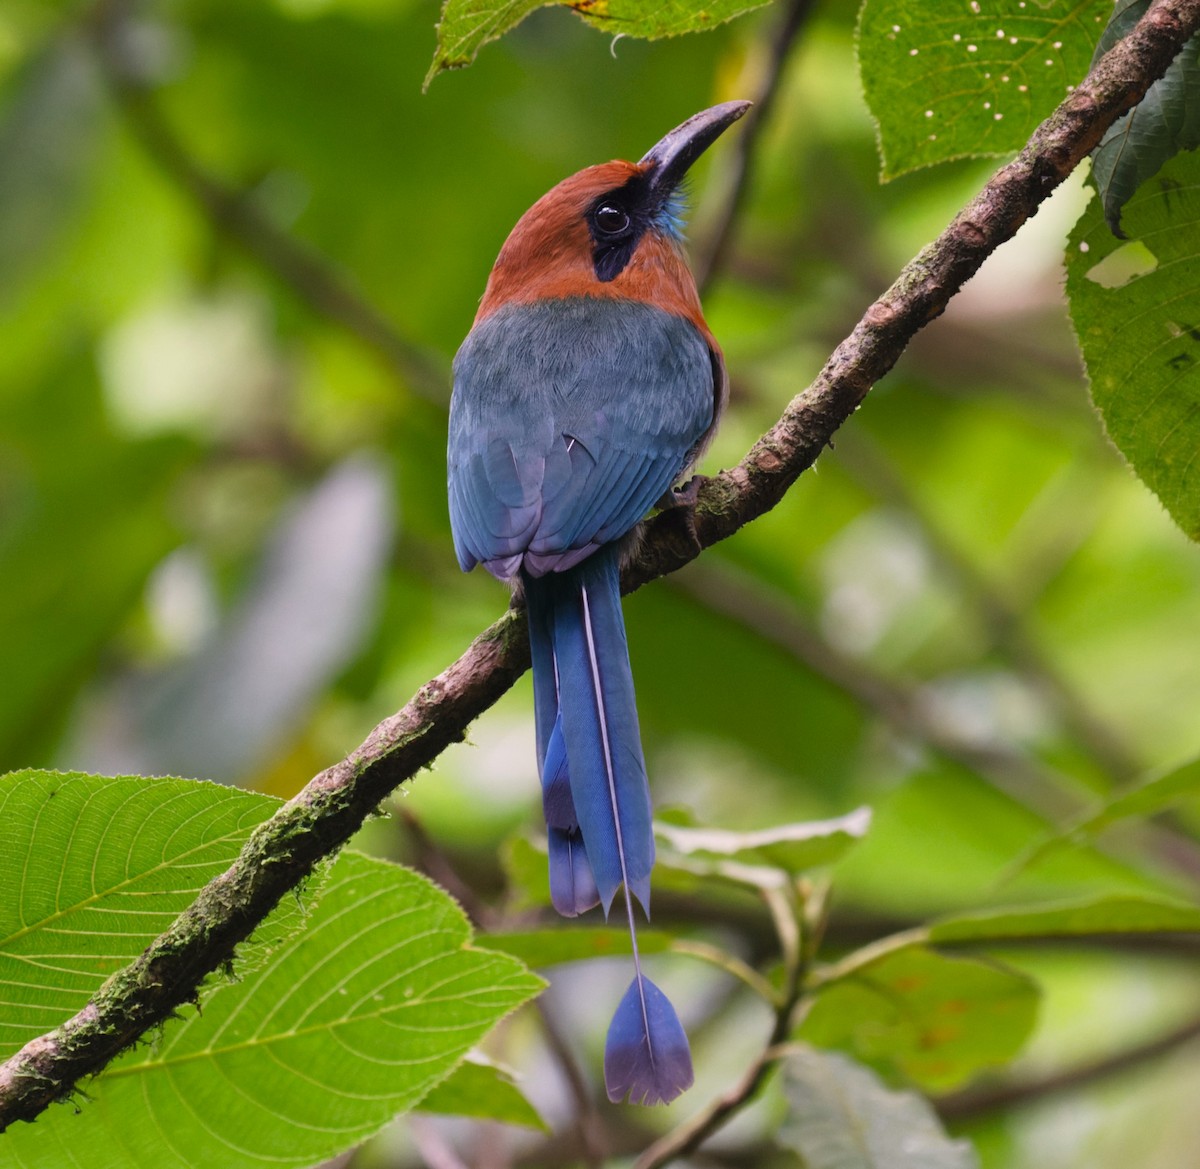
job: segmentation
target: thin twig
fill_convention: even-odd
[[[814,0],[789,0],[778,27],[773,30],[765,54],[766,58],[753,99],[754,104],[744,117],[738,134],[728,154],[729,164],[725,179],[724,200],[707,234],[693,257],[693,269],[700,292],[707,292],[725,263],[727,252],[753,179],[754,168],[763,128],[775,102],[789,55],[814,6]]]
[[[754,968],[722,947],[694,940],[676,938],[670,945],[670,953],[684,955],[706,963],[737,979],[771,1006],[778,1005],[781,994]]]
[[[589,1169],[600,1169],[606,1158],[605,1126],[596,1106],[594,1095],[581,1067],[563,1033],[552,1009],[547,1005],[545,996],[540,996],[535,1003],[547,1048],[562,1072],[574,1103],[576,1114],[576,1126],[583,1158]]]
[[[692,1152],[742,1110],[746,1104],[754,1099],[781,1058],[777,1044],[769,1044],[733,1086],[716,1098],[686,1122],[653,1144],[635,1161],[633,1169],[656,1169]],[[784,1016],[779,1012],[773,1036],[781,1031],[780,1022]],[[780,1041],[786,1036],[786,1029]]]
[[[473,641],[464,656],[424,687],[399,713],[383,721],[357,750],[316,778],[251,835],[236,863],[202,890],[191,907],[134,962],[111,977],[83,1009],[57,1029],[28,1043],[0,1067],[0,1131],[16,1120],[31,1120],[196,995],[205,978],[233,958],[236,949],[288,891],[303,882],[318,862],[336,852],[393,789],[428,765],[528,667],[529,653],[523,613],[512,610]],[[1033,135],[1016,159],[1001,168],[941,236],[918,255],[839,346],[811,387],[791,402],[780,419],[736,467],[698,485],[695,504],[669,509],[647,522],[641,550],[622,578],[627,591],[678,568],[774,506],[897,359],[916,332],[942,312],[947,302],[1092,149],[1115,119],[1134,105],[1200,26],[1200,0],[1156,0],[1129,36],[1113,48]]]

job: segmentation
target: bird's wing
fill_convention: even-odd
[[[686,468],[713,421],[715,405],[713,356],[693,323],[641,302],[612,299],[573,298],[504,307],[488,316],[474,328],[456,358],[449,442],[449,496],[456,551],[464,569],[481,562],[499,577],[512,576],[522,565],[534,575],[567,567],[631,530]]]

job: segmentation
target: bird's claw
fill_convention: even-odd
[[[660,509],[673,517],[673,522],[682,527],[689,544],[697,553],[703,549],[696,526],[696,509],[700,491],[707,480],[704,476],[694,475],[686,483],[667,492],[659,502]]]

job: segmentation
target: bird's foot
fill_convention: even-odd
[[[683,507],[688,508],[694,512],[698,500],[701,487],[707,482],[707,476],[694,475],[683,485],[672,490],[669,494],[670,506]]]
[[[697,554],[703,549],[696,526],[696,509],[701,489],[707,481],[707,477],[695,474],[684,484],[665,493],[658,505],[662,511],[671,515],[673,523],[681,528],[693,552]]]

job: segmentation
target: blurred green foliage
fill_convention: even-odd
[[[493,580],[457,573],[445,513],[444,440],[449,358],[468,328],[496,251],[519,214],[557,179],[591,162],[639,155],[669,127],[709,103],[756,93],[784,13],[771,8],[697,38],[610,42],[561,10],[538,11],[465,70],[420,89],[435,43],[436,6],[393,0],[7,0],[0,20],[0,765],[193,775],[289,796],[449,663],[508,600]],[[1185,788],[1165,821],[1154,804],[1072,836],[1136,781],[1200,755],[1200,555],[1107,442],[1084,386],[1062,296],[1062,246],[1089,195],[1071,182],[996,256],[917,342],[781,506],[688,569],[631,597],[625,609],[655,800],[689,808],[697,822],[747,832],[872,806],[872,829],[837,865],[822,957],[832,958],[938,913],[1090,897],[1196,902],[1197,798]],[[707,289],[706,312],[733,374],[733,407],[705,466],[730,465],[808,382],[871,300],[984,182],[989,166],[965,159],[879,185],[875,133],[854,69],[854,12],[818,3],[789,54],[726,260]],[[1007,1072],[1024,1084],[1186,1031],[1200,1011],[1191,940],[1107,939],[1098,919],[1085,944],[1014,934],[993,980],[1011,990],[1020,1024],[986,1033],[958,1066],[974,1070],[1017,1049],[1029,1024],[1026,974],[1036,976],[1044,1002],[1032,1043]],[[402,815],[365,828],[362,848],[452,874],[508,927],[548,925],[534,905],[510,911],[501,852],[529,868],[539,811],[527,680],[397,801]],[[1165,1057],[1020,1109],[995,1103],[959,1113],[986,1169],[1048,1163],[1067,1169],[1176,1169],[1193,1155],[1200,1060],[1180,1039]],[[663,954],[695,1043],[699,1084],[674,1110],[692,1110],[742,1072],[770,1025],[727,975]],[[771,918],[748,888],[673,876],[656,900],[655,923],[778,977]],[[1053,54],[1052,82],[981,140],[977,110],[945,153],[926,154],[923,93],[907,164],[887,150],[889,175],[953,155],[1015,148],[1081,74],[1093,46],[1079,26]],[[598,964],[559,968],[544,1002],[595,1071],[608,1002],[625,974]],[[880,1109],[912,1067],[921,1019],[846,1035],[845,1014],[811,1027],[870,1060],[891,1085],[846,1073]],[[494,1040],[557,1135],[572,1125],[572,1104],[527,1011]],[[691,235],[701,250],[712,237],[732,168],[732,142],[723,142],[693,176]],[[778,1084],[720,1148],[762,1158],[785,1098]],[[356,1155],[360,1166],[418,1164],[411,1136],[394,1131]],[[1119,311],[1105,332],[1119,371],[1141,351]],[[547,1150],[533,1132],[503,1138],[515,1159]],[[646,1137],[616,1116],[612,1147]],[[1154,1140],[1118,1140],[1131,1115]],[[859,57],[896,50],[870,34]],[[862,18],[897,24],[875,3]]]

